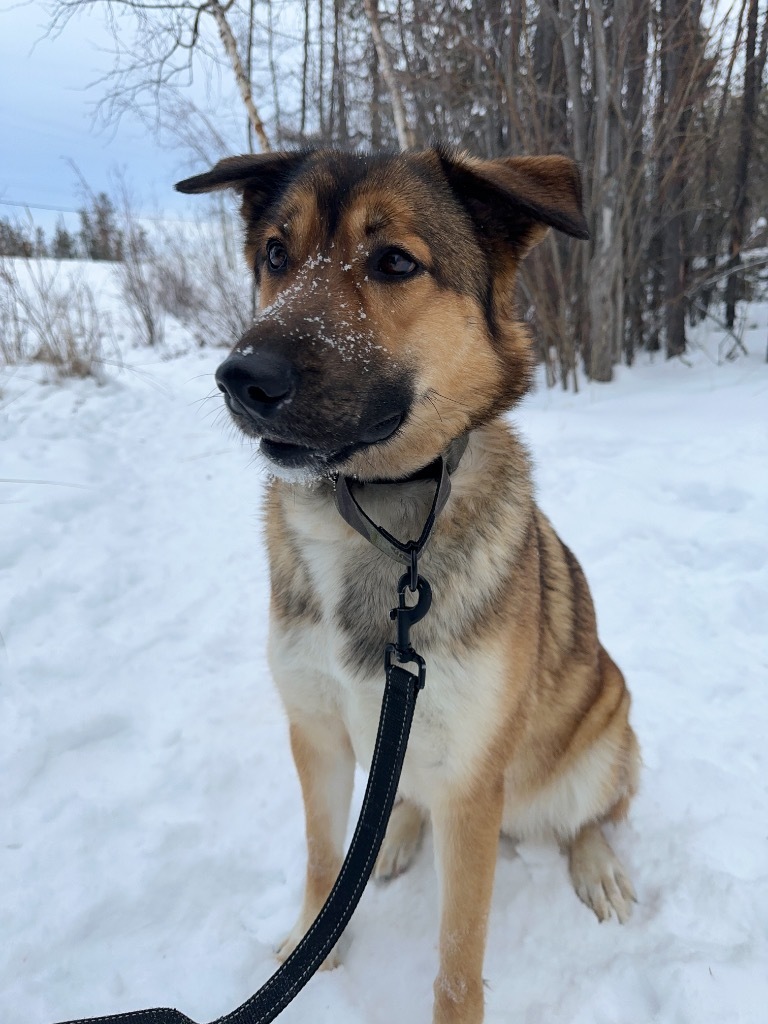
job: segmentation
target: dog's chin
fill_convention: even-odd
[[[264,468],[269,475],[293,483],[302,483],[309,484],[332,475],[335,471],[327,455],[319,450],[298,444],[261,437],[258,451],[262,457]]]
[[[376,469],[385,451],[400,432],[405,416],[398,414],[374,426],[368,434],[339,447],[312,447],[291,440],[261,435],[259,449],[267,464],[266,469],[273,475],[290,481],[309,481],[328,477],[340,472],[347,474],[372,477],[378,475]]]
[[[259,451],[263,458],[264,468],[269,475],[290,482],[310,485],[340,474],[363,482],[394,481],[406,478],[432,462],[440,455],[442,449],[437,449],[432,453],[424,446],[415,451],[412,445],[397,444],[397,436],[384,441],[367,444],[359,443],[337,450],[327,452],[298,445],[261,438]]]
[[[346,475],[373,477],[377,475],[375,468],[381,460],[377,456],[387,447],[386,442],[355,442],[342,448],[327,450],[261,437],[258,450],[265,460],[265,468],[271,475],[294,483],[309,483],[328,478],[340,472]]]

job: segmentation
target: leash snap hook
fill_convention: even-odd
[[[430,584],[424,577],[417,575],[416,585],[413,589],[417,591],[418,597],[416,604],[409,607],[406,603],[406,591],[411,590],[410,581],[410,571],[401,576],[398,585],[398,606],[390,611],[390,618],[397,622],[397,639],[395,644],[387,647],[387,665],[391,664],[390,647],[400,663],[418,660],[411,644],[410,635],[410,629],[425,616],[431,607],[432,599],[432,590]]]

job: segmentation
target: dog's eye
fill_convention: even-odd
[[[400,278],[410,276],[418,270],[418,264],[406,253],[396,248],[387,249],[379,258],[376,267],[378,272],[389,277],[398,277]]]
[[[276,271],[282,270],[286,267],[288,260],[288,254],[285,245],[280,241],[276,239],[272,239],[267,244],[266,252],[268,264],[271,270]]]

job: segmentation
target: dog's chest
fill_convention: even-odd
[[[339,536],[304,537],[301,552],[321,614],[320,621],[286,624],[272,622],[271,661],[276,682],[288,704],[312,716],[341,716],[347,728],[359,763],[368,769],[373,749],[384,686],[384,646],[396,636],[389,612],[397,603],[397,582],[404,569],[361,539],[350,539],[346,531],[339,530]],[[455,614],[455,596],[447,593],[448,578],[434,555],[424,559],[424,572],[428,575],[430,562],[439,582],[428,617],[412,629],[412,644],[427,661],[427,684],[419,698],[402,783],[404,793],[429,804],[429,794],[443,787],[447,776],[455,781],[473,768],[493,727],[501,692],[501,666],[493,650],[475,652],[469,660],[459,654],[456,631],[461,625]]]

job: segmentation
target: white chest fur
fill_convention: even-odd
[[[318,535],[317,523],[302,539],[302,552],[322,614],[322,622],[286,626],[274,619],[270,633],[270,664],[285,704],[308,717],[339,716],[346,725],[358,762],[367,770],[373,750],[384,684],[383,643],[395,635],[387,611],[397,603],[397,581],[403,569],[360,538],[350,536],[344,525],[331,519]],[[489,646],[466,655],[451,635],[453,626],[460,627],[460,620],[452,614],[458,594],[447,590],[451,575],[440,574],[444,584],[435,589],[430,626],[414,627],[412,642],[427,661],[427,683],[419,698],[401,785],[403,794],[427,807],[447,784],[460,785],[478,766],[498,718],[503,683],[500,654]],[[354,656],[362,648],[360,659]]]

